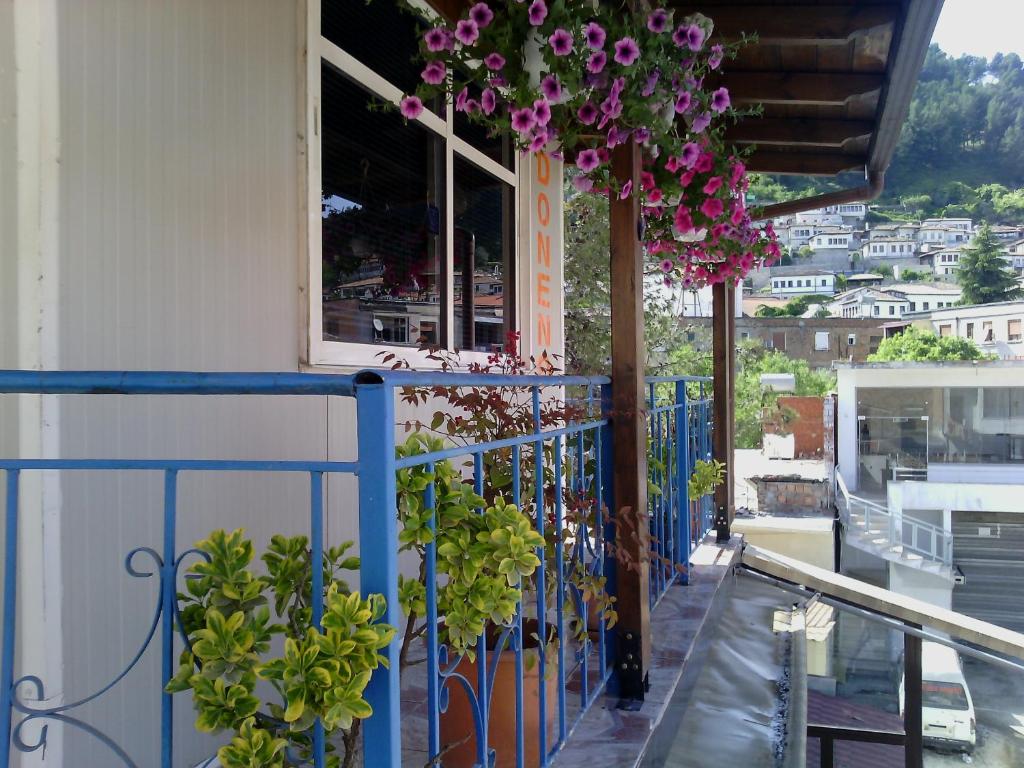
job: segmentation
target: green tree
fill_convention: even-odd
[[[957,274],[957,278],[962,288],[962,304],[984,304],[1015,299],[1021,296],[1022,291],[1018,279],[1003,257],[1001,245],[993,236],[990,226],[985,222],[976,235],[972,245],[963,249]]]
[[[894,270],[892,266],[888,264],[881,264],[871,268],[870,272],[878,275],[884,278],[893,278],[894,274]]]
[[[910,326],[900,334],[884,339],[880,344],[877,352],[868,356],[867,361],[872,362],[899,361],[959,361],[986,360],[994,358],[981,351],[973,341],[965,338],[950,336],[941,337],[930,331],[920,329]]]
[[[567,194],[565,227],[565,263],[564,267],[565,297],[566,370],[571,373],[587,375],[608,373],[611,351],[608,199],[604,195],[580,194],[571,189]],[[710,355],[699,351],[687,341],[687,330],[677,314],[677,293],[660,287],[653,277],[645,293],[645,339],[648,373],[706,375],[710,370]],[[651,262],[649,271],[657,271],[657,264]]]
[[[824,305],[831,301],[833,297],[829,295],[806,295],[793,298],[781,307],[773,307],[766,305],[760,305],[755,311],[755,317],[800,317],[806,312],[812,304]],[[824,316],[828,316],[827,311]]]
[[[766,410],[775,410],[779,394],[762,388],[760,378],[763,373],[790,373],[795,375],[795,390],[793,394],[804,396],[822,396],[835,389],[836,377],[831,372],[812,370],[806,360],[791,358],[776,350],[766,351],[754,341],[740,344],[737,350],[737,372],[735,400],[736,448],[758,448],[763,438],[762,413]]]

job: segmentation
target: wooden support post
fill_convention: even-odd
[[[725,466],[723,483],[716,489],[714,497],[716,537],[719,542],[728,541],[734,512],[734,434],[735,324],[735,287],[721,282],[713,287],[713,444],[712,457]]]
[[[621,185],[631,180],[634,193],[622,201],[612,192],[610,203],[610,240],[612,389],[613,409],[612,433],[614,457],[613,493],[619,554],[616,564],[618,625],[616,665],[620,696],[625,701],[643,701],[650,658],[650,539],[647,500],[647,481],[645,391],[644,381],[646,350],[644,335],[643,256],[640,240],[639,179],[641,160],[639,146],[631,142],[613,149],[612,170]]]
[[[906,736],[904,765],[908,768],[923,768],[922,675],[922,641],[920,637],[904,634],[904,729]],[[920,629],[920,625],[909,625],[916,629]]]

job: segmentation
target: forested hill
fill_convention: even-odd
[[[997,221],[1024,220],[1024,64],[1018,54],[998,54],[991,60],[972,56],[950,57],[933,44],[929,49],[894,158],[886,177],[886,189],[879,203],[894,206],[896,215],[965,215]],[[858,184],[857,174],[835,180],[809,180],[792,177],[763,178],[752,190],[757,204]]]

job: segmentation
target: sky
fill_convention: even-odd
[[[1015,52],[1024,57],[1024,0],[946,0],[932,40],[952,56],[959,56],[965,53],[990,58],[997,52]]]

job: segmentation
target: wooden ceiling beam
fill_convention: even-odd
[[[838,147],[848,140],[871,134],[874,129],[874,122],[866,120],[838,120],[803,118],[759,118],[753,117],[742,120],[737,124],[727,129],[725,136],[729,142],[744,144],[784,144],[828,146]]]
[[[836,152],[826,153],[792,152],[764,149],[758,149],[746,161],[747,169],[754,172],[767,173],[810,175],[834,175],[841,172],[865,166],[867,162],[867,156],[847,154]]]
[[[852,97],[879,90],[883,86],[884,76],[879,74],[788,72],[731,72],[719,79],[729,90],[734,104],[764,104],[775,103],[833,105],[842,105]]]
[[[742,34],[757,35],[759,44],[799,45],[804,44],[841,44],[872,29],[894,23],[898,19],[900,11],[898,4],[863,5],[859,4],[794,5],[768,6],[761,4],[736,4],[695,8],[681,7],[676,16],[699,10],[707,14],[713,20],[715,36],[731,40],[739,39]]]

